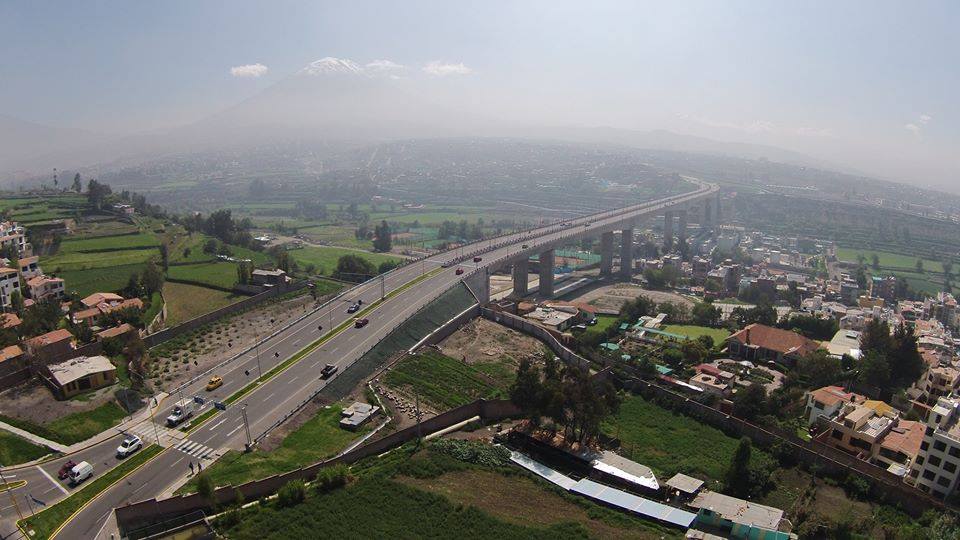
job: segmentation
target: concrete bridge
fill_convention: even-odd
[[[489,275],[510,269],[512,275],[514,295],[519,297],[528,294],[529,258],[535,255],[539,257],[539,295],[550,298],[554,292],[554,269],[555,249],[583,239],[599,237],[601,246],[601,276],[613,276],[616,234],[619,230],[619,274],[626,279],[631,275],[634,261],[634,230],[643,221],[660,216],[664,219],[664,250],[673,249],[675,241],[685,242],[688,222],[692,217],[704,226],[715,227],[720,218],[719,189],[717,185],[686,178],[697,185],[696,191],[569,220],[545,229],[538,229],[536,235],[509,235],[486,256],[493,260],[483,260],[465,281],[481,300],[489,300]],[[451,259],[450,263],[470,264],[470,260]]]

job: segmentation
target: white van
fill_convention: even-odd
[[[85,461],[83,461],[73,467],[69,474],[69,481],[71,485],[76,485],[91,477],[93,473],[93,469],[92,465]]]

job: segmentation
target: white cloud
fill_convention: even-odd
[[[366,64],[365,68],[372,71],[378,71],[382,72],[389,71],[397,71],[405,69],[405,66],[386,59],[381,59],[379,60],[374,60],[367,64]]]
[[[933,118],[931,116],[926,114],[922,114],[920,117],[920,121],[923,125],[924,124],[928,123]]]
[[[918,135],[920,131],[920,126],[914,123],[908,123],[903,127],[907,130],[916,135]]]
[[[253,78],[257,78],[267,73],[269,68],[267,66],[260,63],[251,64],[236,66],[230,68],[230,74],[235,77],[241,78],[245,78],[249,77]]]
[[[464,75],[468,75],[474,73],[474,70],[468,67],[462,62],[454,64],[452,63],[446,63],[439,61],[433,61],[426,64],[422,69],[426,73],[435,76]]]

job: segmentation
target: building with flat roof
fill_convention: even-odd
[[[44,369],[43,378],[58,399],[66,399],[83,392],[107,386],[116,382],[116,368],[106,356],[94,356],[88,357],[82,356],[57,363],[47,364]]]
[[[697,523],[729,530],[732,537],[741,538],[764,538],[764,531],[778,531],[783,518],[783,510],[707,490],[703,490],[687,505],[698,510]]]

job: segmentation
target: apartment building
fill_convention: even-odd
[[[910,475],[917,488],[939,497],[946,497],[957,489],[960,460],[960,426],[958,410],[960,399],[956,394],[945,397],[940,397],[928,416],[919,454],[914,462]]]
[[[38,302],[50,298],[54,298],[59,299],[63,298],[65,293],[64,280],[60,278],[49,277],[44,275],[40,275],[27,280],[27,285],[30,292],[30,298]]]
[[[5,309],[11,308],[11,296],[14,291],[20,291],[20,281],[18,272],[14,269],[0,266],[0,306]]]

